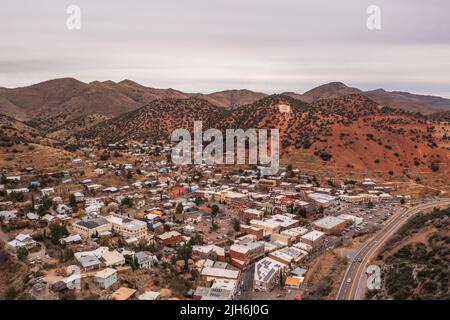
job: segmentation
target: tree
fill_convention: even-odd
[[[69,206],[71,206],[73,208],[77,207],[77,205],[76,198],[74,194],[71,194],[69,197]]]
[[[181,202],[177,204],[175,212],[176,214],[180,214],[183,213],[183,206]]]
[[[133,177],[133,175],[131,171],[129,170],[128,170],[126,178],[128,179],[132,179]]]
[[[190,244],[186,244],[180,248],[177,254],[178,259],[181,259],[185,261],[185,268],[187,268],[188,264],[188,260],[191,258],[192,254],[192,247]]]
[[[60,224],[55,222],[56,223],[51,223],[49,227],[50,231],[50,238],[51,238],[53,243],[56,244],[58,244],[60,239],[68,235],[68,231],[67,231],[66,227]]]
[[[21,192],[16,192],[14,191],[9,194],[10,199],[15,202],[23,202],[24,200],[24,194]]]
[[[216,216],[217,214],[220,210],[218,206],[216,205],[212,205],[211,210],[212,210],[211,212],[213,216]]]
[[[237,233],[240,229],[240,220],[235,218],[234,220],[233,218],[233,228]]]
[[[12,300],[16,298],[19,294],[19,293],[16,288],[12,287],[10,287],[5,291],[4,295],[4,298],[7,300]]]
[[[44,216],[48,213],[46,209],[45,210],[44,206],[40,205],[42,206],[39,206],[37,210],[37,215],[38,213],[39,217],[43,217]]]
[[[131,208],[133,203],[131,198],[127,197],[126,197],[122,200],[121,204],[124,205],[125,205]]]
[[[28,250],[26,248],[22,247],[20,247],[19,249],[18,247],[16,254],[17,252],[17,255],[18,259],[23,260],[28,256]]]
[[[188,243],[188,244],[192,246],[195,245],[202,245],[203,243],[203,239],[201,235],[197,233],[196,234],[192,236]]]

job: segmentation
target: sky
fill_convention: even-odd
[[[242,88],[269,93],[278,93],[288,91],[302,93],[316,86],[333,81],[341,81],[350,86],[368,90],[381,88],[450,97],[450,1],[446,0],[313,0],[129,0],[125,1],[85,0],[2,0],[0,15],[0,87],[24,86],[55,78],[73,77],[85,82],[130,79],[147,86],[162,88],[174,88],[188,92],[208,92]],[[370,15],[366,12],[368,5],[377,5],[380,9],[381,30],[369,30],[365,24]],[[78,5],[81,13],[81,29],[69,30],[66,24],[69,15],[66,11],[70,5]]]

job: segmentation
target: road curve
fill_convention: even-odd
[[[424,210],[431,209],[435,207],[450,205],[450,199],[443,199],[418,205],[394,216],[387,222],[382,229],[375,234],[376,235],[363,245],[356,254],[351,257],[343,279],[341,283],[340,287],[336,296],[336,300],[353,300],[358,298],[356,295],[358,289],[361,285],[361,281],[368,264],[379,250],[399,229],[410,217]],[[351,281],[347,282],[350,277]]]

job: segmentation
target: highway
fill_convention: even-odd
[[[450,205],[450,199],[442,199],[418,205],[403,212],[398,213],[392,216],[383,227],[383,228],[376,233],[374,237],[367,242],[349,259],[349,263],[340,287],[336,296],[336,300],[351,300],[364,299],[364,293],[366,288],[365,277],[365,271],[369,263],[372,259],[385,244],[399,229],[409,218],[422,211],[438,207]]]

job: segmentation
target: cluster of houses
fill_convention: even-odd
[[[74,252],[74,258],[83,271],[92,275],[101,289],[106,290],[120,282],[120,272],[132,261],[136,269],[146,269],[158,266],[159,261],[155,253],[131,250],[138,244],[152,245],[158,253],[175,256],[180,247],[186,246],[194,235],[202,234],[203,243],[193,245],[190,262],[199,272],[198,283],[189,296],[195,299],[230,299],[239,297],[243,285],[243,274],[254,268],[250,290],[270,291],[277,287],[299,289],[305,276],[304,261],[322,249],[328,238],[340,234],[350,224],[362,224],[362,218],[346,214],[335,216],[323,214],[325,208],[335,202],[364,203],[387,201],[397,198],[389,193],[396,188],[393,184],[378,183],[370,179],[357,182],[334,181],[330,187],[319,187],[314,177],[304,175],[296,168],[281,168],[278,175],[261,177],[259,167],[232,171],[206,164],[181,167],[172,166],[165,160],[150,160],[149,153],[170,154],[170,146],[161,147],[143,144],[128,146],[110,144],[109,150],[128,150],[127,162],[100,161],[93,151],[85,151],[86,157],[73,159],[68,170],[56,175],[55,185],[42,187],[40,181],[31,175],[32,168],[24,175],[6,175],[0,189],[5,195],[0,203],[0,215],[3,224],[23,216],[15,201],[8,200],[10,195],[20,193],[25,195],[25,201],[32,201],[33,207],[24,217],[30,221],[41,220],[63,224],[70,233],[59,241],[64,245],[89,243],[93,249]],[[231,235],[217,241],[202,231],[199,226],[215,219],[212,205],[220,205],[221,215],[231,218],[226,234]],[[137,295],[136,289],[121,287],[110,295],[115,299],[158,299],[159,293],[150,291]],[[29,234],[19,234],[7,244],[15,252],[19,248],[32,249],[37,243]],[[100,239],[109,239],[114,237],[123,239],[119,248],[100,245]],[[44,199],[49,199],[52,204],[40,216],[38,207],[46,205]],[[63,282],[55,285],[58,290],[65,289]]]

